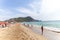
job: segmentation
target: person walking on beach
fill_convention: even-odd
[[[43,34],[43,26],[42,24],[41,28],[42,36]]]

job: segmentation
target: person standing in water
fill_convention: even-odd
[[[43,34],[43,26],[42,24],[41,28],[42,36]]]

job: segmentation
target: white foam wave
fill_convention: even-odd
[[[60,28],[49,27],[45,26],[44,28],[54,31],[60,32]]]

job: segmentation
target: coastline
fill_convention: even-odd
[[[56,31],[54,31],[47,29],[44,28],[44,30],[43,34],[47,39],[52,40],[60,40],[60,33]]]
[[[53,32],[60,33],[60,29],[58,28],[48,27],[44,26],[44,29],[46,29]]]
[[[60,40],[60,29],[58,28],[56,28],[44,26],[43,32],[43,36],[47,38],[49,40]],[[32,26],[34,27],[29,26],[31,27],[27,27],[29,28],[35,32],[36,33],[41,35],[42,31],[41,33],[41,26],[37,27],[34,25]],[[27,23],[27,25],[28,25],[28,24]],[[29,25],[30,25],[30,24],[29,23]],[[37,24],[37,26],[38,26],[38,25]]]
[[[54,32],[60,33],[60,28],[56,28],[55,26],[55,28],[51,26],[43,26],[45,30],[46,29]],[[39,27],[40,29],[42,25],[33,25],[31,26],[31,24],[22,24],[26,26],[28,25],[28,27]]]
[[[0,31],[0,40],[48,40],[43,36],[35,33],[29,28],[28,28],[25,26],[19,23],[15,23],[17,24],[12,24],[8,26],[10,27],[1,28]]]

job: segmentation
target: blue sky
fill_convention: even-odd
[[[0,20],[4,20],[17,17],[23,17],[30,16],[34,18],[35,19],[46,21],[49,20],[60,20],[60,0],[0,0]]]
[[[41,4],[41,0],[0,0],[0,20],[4,20],[16,17],[23,17],[30,16],[34,18],[35,19],[40,19],[39,14],[40,16],[40,10]]]

